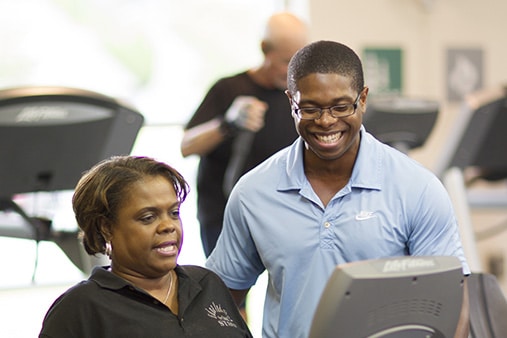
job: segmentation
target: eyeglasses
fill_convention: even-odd
[[[339,105],[328,107],[309,107],[299,108],[297,104],[294,101],[293,103],[295,107],[293,111],[300,119],[305,120],[316,120],[320,119],[322,115],[324,110],[328,110],[332,117],[337,118],[341,118],[349,116],[354,114],[356,110],[362,91],[361,91],[353,104],[347,104]]]

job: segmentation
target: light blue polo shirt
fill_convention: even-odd
[[[303,171],[303,141],[300,137],[290,146],[280,151],[242,177],[233,190],[225,211],[224,228],[215,248],[205,265],[217,273],[230,289],[247,289],[254,285],[258,277],[265,269],[269,272],[263,322],[263,337],[295,338],[308,336],[314,312],[326,283],[336,265],[354,261],[404,255],[455,255],[462,261],[464,274],[470,274],[461,244],[457,225],[450,199],[441,182],[428,170],[405,155],[379,142],[362,127],[360,148],[350,181],[325,207],[314,192]]]

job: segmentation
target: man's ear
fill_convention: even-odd
[[[301,97],[301,93],[298,91],[295,92],[294,95],[289,92],[291,91],[287,90],[286,89],[285,93],[289,99],[289,100],[291,106],[296,105],[296,107],[299,103]]]
[[[288,91],[290,90],[285,90],[285,93],[288,98],[290,103],[292,104],[292,96],[290,92]]]
[[[264,40],[261,43],[261,49],[263,54],[265,55],[272,51],[273,49],[273,45],[270,41]]]
[[[369,88],[365,86],[363,89],[362,97],[361,97],[360,101],[359,101],[363,108],[362,113],[364,114],[366,111],[368,92],[369,94]]]
[[[365,105],[366,103],[369,91],[369,87],[365,86],[363,89],[363,97],[360,101],[364,102]]]

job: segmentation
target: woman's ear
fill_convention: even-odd
[[[99,222],[99,226],[100,232],[104,238],[106,242],[111,241],[112,237],[112,226],[110,221],[104,217],[102,217]]]

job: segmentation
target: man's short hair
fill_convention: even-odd
[[[310,74],[315,73],[329,74],[330,73],[337,74],[351,78],[352,82],[352,86],[358,93],[363,90],[364,84],[364,79],[362,65],[361,61],[357,54],[350,48],[340,43],[332,41],[318,41],[310,44],[299,50],[292,58],[289,64],[288,71],[288,79],[287,83],[289,92],[294,95],[297,91],[297,81]]]

